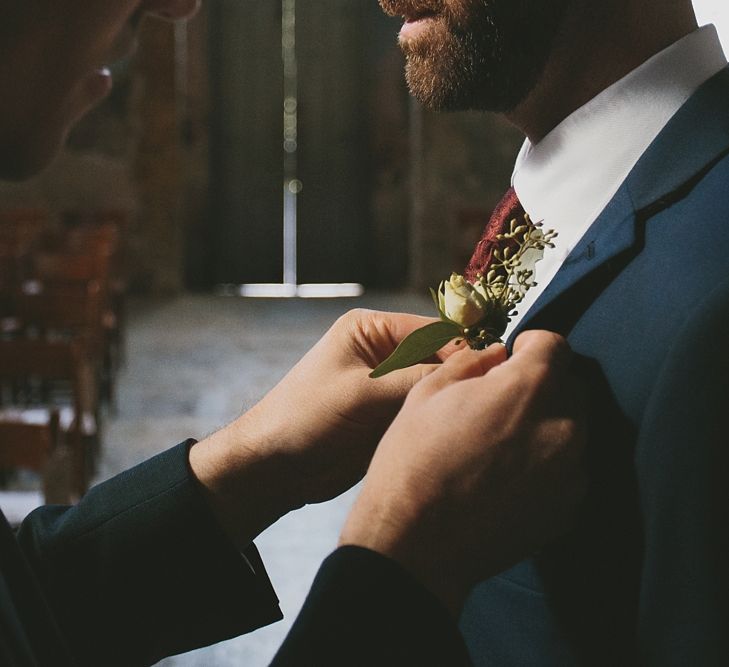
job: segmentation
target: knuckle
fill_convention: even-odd
[[[450,356],[443,364],[443,368],[447,369],[464,366],[473,362],[473,356],[474,352],[468,348],[463,348]]]
[[[460,350],[447,358],[433,375],[437,377],[438,380],[442,381],[460,373],[463,368],[469,364],[468,354],[466,350]]]
[[[565,450],[570,450],[574,447],[579,445],[581,441],[580,435],[581,431],[575,420],[569,418],[559,419],[555,428],[557,440]]]
[[[368,343],[373,337],[377,330],[375,312],[364,308],[356,308],[348,311],[339,317],[334,324],[333,328],[352,340],[357,341],[362,349],[368,349]]]
[[[556,438],[562,449],[567,453],[571,454],[581,450],[584,440],[583,435],[583,431],[574,419],[564,418],[557,421],[556,430]]]
[[[581,427],[572,419],[568,418],[548,419],[540,429],[538,439],[540,443],[539,450],[541,460],[546,463],[550,462],[557,469],[566,470],[578,467],[584,439]]]
[[[531,330],[522,333],[519,337],[522,343],[534,347],[540,355],[550,359],[569,355],[570,351],[569,345],[564,337],[555,332],[544,330]]]
[[[544,348],[545,354],[548,358],[553,360],[567,358],[571,352],[570,347],[566,339],[557,333],[545,331],[542,338],[541,342]]]
[[[354,308],[356,309],[351,309],[338,318],[337,322],[347,325],[356,325],[361,323],[367,319],[371,315],[371,311],[361,308]]]

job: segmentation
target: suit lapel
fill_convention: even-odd
[[[653,215],[686,195],[697,181],[719,160],[729,152],[729,68],[725,68],[701,86],[669,122],[640,159],[616,194],[567,258],[558,272],[511,335],[509,343],[524,329],[545,328],[567,335],[586,308],[642,248],[643,223]]]
[[[632,256],[631,250],[636,247],[636,216],[626,189],[622,187],[569,255],[553,279],[511,335],[510,342],[524,329],[545,328],[567,336],[583,307],[582,300],[575,299],[574,291],[578,289],[595,294],[597,288],[595,284],[597,279],[605,277],[606,272],[614,273],[616,267],[625,265],[617,260]],[[586,290],[585,282],[589,280],[591,287]]]
[[[670,121],[641,158],[625,181],[638,211],[657,206],[668,205],[699,177],[727,153],[729,146],[729,66],[703,84]]]

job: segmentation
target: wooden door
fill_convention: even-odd
[[[395,50],[395,32],[376,4],[357,0],[299,0],[296,4],[296,42],[298,81],[298,178],[304,186],[297,199],[297,254],[298,282],[368,282],[376,272],[370,204],[373,180],[370,121],[373,53],[379,54],[385,49]],[[221,0],[212,11],[211,34],[213,93],[213,222],[216,228],[213,258],[215,282],[222,283],[281,282],[283,273],[283,78],[281,48],[281,0]]]

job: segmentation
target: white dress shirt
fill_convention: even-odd
[[[727,61],[713,25],[707,25],[688,35],[654,56],[571,114],[537,144],[526,140],[517,157],[511,182],[525,210],[534,221],[558,232],[554,249],[546,249],[542,260],[535,267],[537,285],[527,292],[506,332],[507,337],[552,279],[568,255],[615,194],[637,161],[670,119],[702,83],[726,66]]]

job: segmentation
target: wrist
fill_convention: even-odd
[[[240,550],[244,549],[265,529],[291,510],[300,506],[292,472],[292,465],[282,449],[272,446],[265,433],[253,427],[252,420],[242,417],[193,446],[190,451],[189,459],[192,472],[200,483],[206,500],[223,528]]]
[[[368,493],[365,489],[350,513],[341,532],[338,546],[355,546],[368,549],[393,560],[406,570],[422,585],[438,598],[454,618],[458,618],[470,587],[466,582],[462,571],[453,558],[449,557],[451,546],[445,536],[439,537],[437,531],[429,531],[428,511],[403,501],[406,496],[401,493],[398,497],[399,501],[394,505],[381,497]]]

